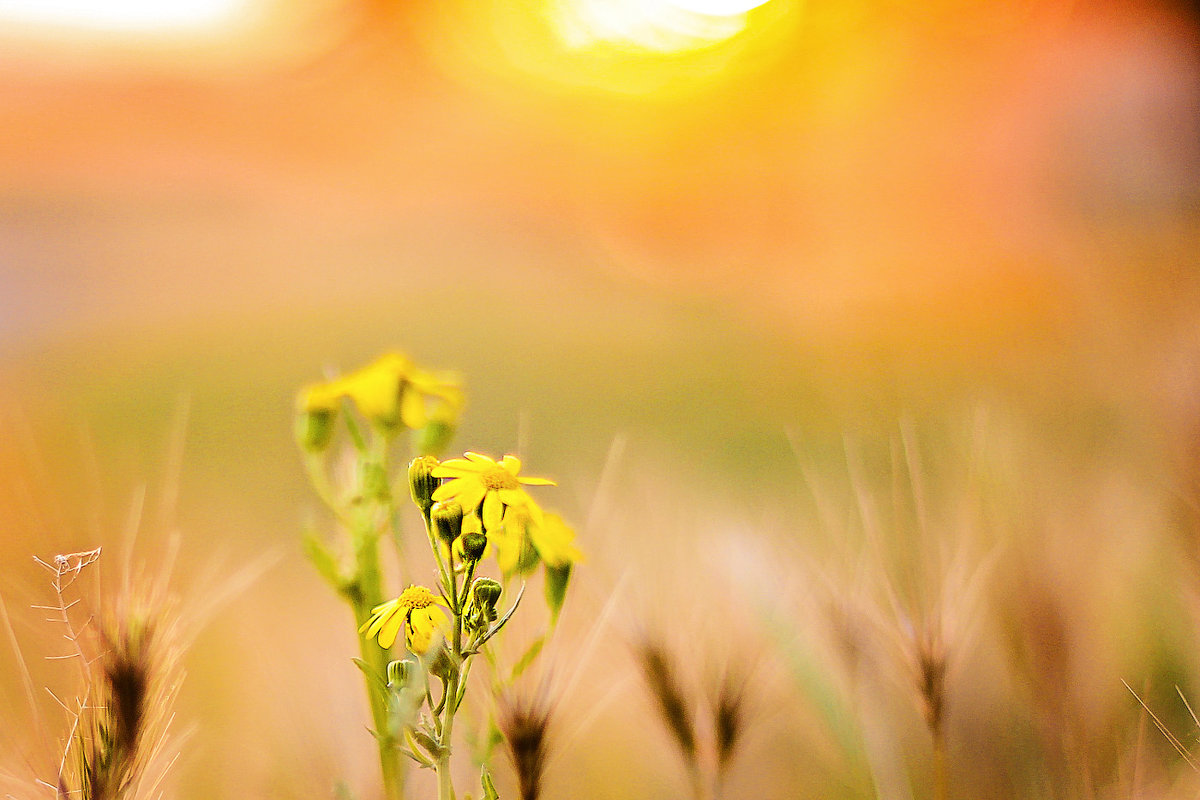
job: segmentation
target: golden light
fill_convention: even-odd
[[[695,13],[716,16],[726,16],[743,14],[757,7],[765,4],[768,0],[671,0],[668,4]]]
[[[0,0],[0,21],[43,27],[87,29],[114,32],[130,32],[179,31],[212,27],[229,21],[246,9],[247,0],[103,0]]]
[[[558,26],[561,37],[568,46],[581,49],[596,45],[608,44],[668,53],[698,49],[726,40],[740,33],[746,28],[748,11],[766,4],[767,0],[570,0],[560,6]]]

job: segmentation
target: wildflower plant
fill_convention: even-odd
[[[392,353],[355,372],[303,389],[298,397],[296,431],[313,487],[345,532],[339,548],[310,532],[304,546],[319,572],[351,606],[360,640],[359,668],[363,671],[388,800],[403,797],[405,762],[436,771],[439,800],[455,799],[451,770],[455,722],[467,694],[470,673],[476,657],[483,654],[493,670],[492,690],[501,693],[539,652],[546,636],[536,639],[507,675],[499,670],[492,642],[512,617],[524,594],[524,581],[541,563],[551,631],[562,607],[572,567],[582,559],[570,527],[556,514],[543,510],[527,487],[554,486],[553,480],[523,475],[521,459],[511,453],[497,460],[473,451],[441,462],[438,456],[452,437],[465,401],[461,385],[454,377],[424,371],[403,355]],[[423,518],[429,549],[427,565],[423,570],[402,550],[400,498],[408,494]],[[379,546],[389,539],[397,549],[405,590],[387,601]],[[498,798],[487,767],[493,736],[486,749],[474,756],[483,765],[481,785],[484,798]],[[352,468],[338,472],[334,465],[337,452],[349,452]],[[412,576],[431,573],[436,577],[432,587],[411,581]],[[350,447],[336,448],[335,439],[343,428]],[[518,578],[523,584],[506,600],[506,590]],[[407,432],[407,458],[399,456]]]

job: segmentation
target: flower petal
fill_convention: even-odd
[[[485,455],[469,451],[464,453],[465,457],[487,468],[491,468],[497,465],[493,459]]]
[[[401,421],[407,427],[414,430],[424,427],[427,421],[424,398],[416,388],[410,385],[405,385],[402,391],[400,410]]]
[[[380,629],[393,612],[397,609],[399,603],[398,598],[374,607],[370,616],[357,631],[361,634],[365,634],[366,638],[374,638]]]
[[[414,610],[410,616],[407,641],[410,649],[417,653],[425,653],[430,647],[434,637],[438,633],[439,627],[444,627],[446,620],[445,614],[435,606],[428,606],[421,609]]]
[[[455,478],[437,487],[431,495],[431,499],[436,502],[456,497],[462,493],[473,484],[477,484],[479,482],[469,477],[455,477]],[[436,475],[439,468],[435,468],[431,473],[436,477],[444,477]]]
[[[513,537],[506,535],[489,536],[489,541],[495,544],[497,561],[501,573],[507,575],[514,571],[518,563],[522,546],[522,539],[518,537]]]
[[[489,531],[497,529],[501,526],[503,514],[504,505],[496,491],[486,492],[486,494],[483,499],[483,504],[481,516],[485,529]]]
[[[584,561],[583,553],[574,544],[575,532],[562,519],[558,514],[548,512],[544,514],[543,524],[531,527],[529,534],[533,545],[547,564],[554,567],[559,567]]]
[[[434,472],[434,477],[460,477],[479,474],[487,467],[465,459],[459,458],[454,458],[441,462]]]
[[[520,483],[526,485],[545,485],[556,486],[557,484],[554,480],[543,478],[522,476],[517,478]]]
[[[511,454],[507,454],[501,460],[500,465],[514,476],[519,474],[521,467],[521,462],[519,458]]]
[[[381,647],[385,649],[390,649],[394,643],[400,630],[404,626],[406,615],[403,610],[398,608],[397,613],[393,613],[380,630],[378,640]]]
[[[457,499],[463,509],[465,514],[475,511],[483,500],[487,491],[485,487],[478,480],[470,483],[458,494]]]
[[[523,489],[500,489],[495,491],[501,502],[509,506],[525,506],[533,500]]]

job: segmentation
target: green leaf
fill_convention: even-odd
[[[500,800],[499,795],[495,788],[490,774],[485,765],[481,772],[481,785],[484,794],[482,800]]]
[[[345,581],[336,558],[325,545],[314,530],[310,529],[304,533],[302,544],[304,553],[322,577],[335,589],[340,590]]]
[[[414,739],[431,757],[436,759],[440,756],[442,749],[432,737],[421,731],[415,730],[411,733]]]
[[[534,640],[514,666],[511,673],[509,683],[514,682],[536,658],[540,653],[545,643],[546,637],[542,636]]]
[[[511,617],[519,605],[524,593],[526,586],[523,584],[512,606],[506,614],[500,619],[476,642],[476,647],[485,643],[498,633]]]
[[[383,693],[387,693],[387,685],[383,677],[366,662],[359,658],[352,658],[353,663],[361,670],[371,684],[376,687]]]

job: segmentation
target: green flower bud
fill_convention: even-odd
[[[572,566],[569,562],[561,566],[552,566],[546,563],[544,587],[545,599],[550,612],[552,620],[556,621],[564,602],[568,584],[571,573]]]
[[[480,577],[475,580],[472,585],[472,594],[476,603],[482,607],[494,607],[498,601],[503,591],[501,584],[493,579],[485,577]]]
[[[522,542],[520,553],[516,568],[517,573],[521,575],[527,575],[535,569],[541,561],[540,555],[527,536],[526,536]]]
[[[438,459],[432,456],[421,456],[410,462],[408,470],[410,489],[413,501],[421,510],[423,514],[427,514],[433,503],[432,494],[440,484],[440,480],[432,476],[432,472],[439,464]]]
[[[401,689],[407,686],[412,675],[417,665],[411,660],[406,659],[404,660],[395,660],[390,662],[387,667],[387,683],[390,689]]]
[[[443,642],[436,647],[436,652],[432,651],[425,654],[425,660],[429,673],[450,682],[455,680],[459,673],[459,667],[456,659]]]
[[[462,538],[462,550],[464,559],[469,562],[475,562],[481,559],[485,550],[487,543],[487,539],[485,535],[480,533],[467,533]]]
[[[417,452],[434,455],[443,453],[455,434],[455,426],[448,421],[433,420],[414,432],[414,441]]]
[[[461,505],[456,500],[446,500],[435,503],[431,506],[430,513],[437,534],[447,545],[451,545],[461,534],[463,518],[463,511]]]
[[[300,411],[297,416],[295,426],[295,433],[296,439],[301,448],[310,453],[321,453],[327,448],[332,438],[336,416],[336,412],[325,409]]]
[[[472,585],[470,606],[468,610],[468,622],[473,627],[481,629],[485,627],[496,620],[498,616],[496,606],[502,593],[502,586],[493,579],[485,577],[476,578]]]

